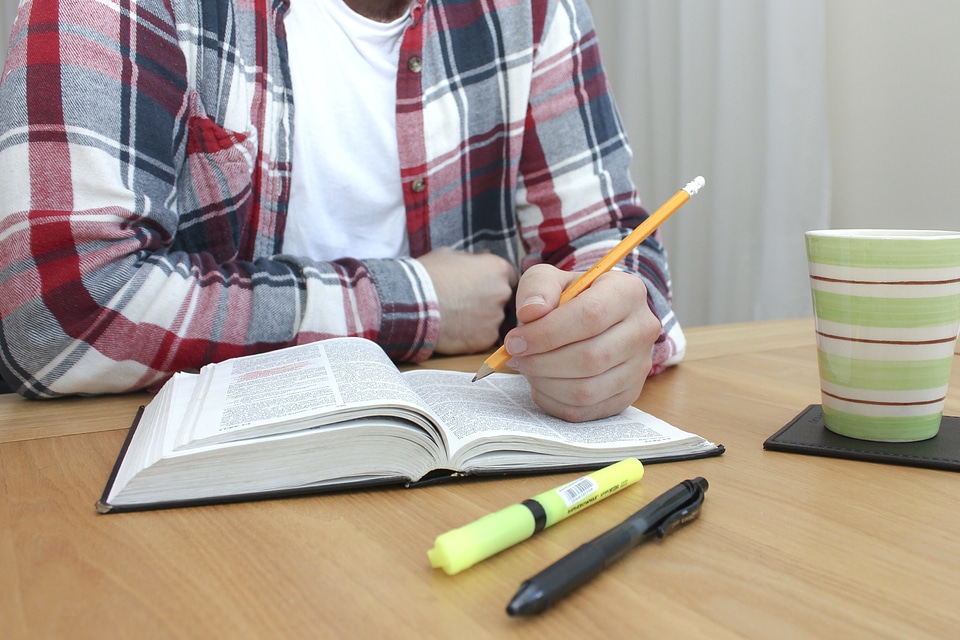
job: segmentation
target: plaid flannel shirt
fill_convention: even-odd
[[[0,371],[12,386],[28,398],[155,388],[173,373],[227,358],[340,335],[360,335],[379,342],[395,360],[419,361],[432,354],[439,328],[438,303],[429,277],[415,258],[441,245],[467,251],[491,250],[523,268],[540,261],[570,270],[588,268],[645,217],[628,172],[630,153],[602,67],[592,22],[583,0],[414,0],[411,24],[404,34],[398,76],[397,129],[412,258],[323,262],[283,254],[283,231],[288,200],[294,100],[287,69],[283,19],[289,0],[24,0],[14,25],[0,92]],[[650,306],[661,319],[664,331],[654,350],[655,371],[683,356],[683,336],[670,308],[668,273],[661,244],[652,237],[622,264],[647,282]]]

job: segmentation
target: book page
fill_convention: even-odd
[[[517,452],[568,455],[571,460],[595,453],[603,457],[628,452],[634,456],[645,450],[650,456],[681,453],[687,444],[697,448],[714,446],[701,437],[681,430],[634,407],[630,407],[622,413],[602,420],[580,423],[570,423],[547,414],[534,403],[528,382],[523,376],[511,374],[494,374],[473,383],[471,375],[452,372],[416,370],[404,374],[447,430],[452,459],[466,467],[465,459],[490,453]],[[518,467],[530,464],[530,455],[525,461],[516,459]],[[491,455],[486,455],[486,464],[491,462]]]
[[[173,453],[119,484],[120,492],[111,491],[109,503],[127,505],[212,499],[217,497],[328,486],[341,488],[371,484],[399,484],[417,479],[444,462],[442,454],[422,430],[404,419],[360,418],[350,423],[330,425],[321,430],[305,430],[192,448]]]
[[[177,440],[177,447],[193,446],[279,433],[370,413],[371,408],[386,404],[397,410],[381,413],[406,417],[420,411],[420,397],[409,388],[396,368],[379,346],[368,340],[357,338],[340,338],[302,345],[226,361],[201,368],[190,425]]]
[[[196,388],[198,374],[180,372],[174,374],[145,408],[116,476],[112,492],[126,485],[139,471],[153,464],[163,456],[164,451],[169,450],[174,446]]]

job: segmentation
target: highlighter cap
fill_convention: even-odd
[[[534,517],[528,508],[521,504],[516,504],[483,517],[465,526],[447,532],[437,537],[433,548],[428,551],[428,557],[433,568],[441,568],[449,575],[455,574],[491,556],[532,536],[535,529]]]

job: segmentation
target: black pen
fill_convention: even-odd
[[[620,524],[581,546],[523,583],[507,607],[507,613],[512,616],[532,615],[540,613],[596,576],[641,542],[655,535],[661,538],[674,528],[698,517],[708,483],[704,478],[698,477],[691,480],[686,480],[658,497]]]

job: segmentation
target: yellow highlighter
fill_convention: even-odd
[[[469,524],[438,536],[428,554],[432,567],[441,568],[449,575],[453,575],[526,539],[544,529],[640,480],[643,474],[643,464],[635,458],[628,458],[559,487],[481,518]]]

